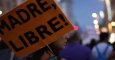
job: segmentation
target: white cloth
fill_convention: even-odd
[[[96,58],[97,58],[99,54],[98,53],[96,47],[97,46],[101,54],[102,53],[103,53],[107,46],[108,45],[108,50],[107,48],[106,55],[104,56],[108,57],[109,57],[109,56],[112,52],[113,51],[113,47],[112,46],[106,43],[102,42],[103,43],[100,43],[93,47],[92,52],[93,57]]]

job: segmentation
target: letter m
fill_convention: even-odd
[[[4,35],[4,31],[3,33],[4,29],[6,29],[10,31],[11,29],[5,21],[6,20],[0,20],[0,34]]]

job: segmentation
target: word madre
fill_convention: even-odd
[[[0,18],[0,38],[1,36],[3,40],[6,44],[11,49],[15,52],[17,57],[18,57],[30,54],[40,49],[54,41],[61,36],[62,36],[66,33],[73,29],[72,25],[70,23],[61,11],[53,0],[32,0],[28,1],[21,5],[5,15]]]

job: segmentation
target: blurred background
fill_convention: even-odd
[[[115,0],[55,0],[55,1],[59,6],[64,13],[73,25],[74,26],[74,30],[75,30],[80,33],[81,37],[83,41],[81,42],[84,44],[88,44],[91,40],[92,38],[96,40],[99,40],[98,34],[99,35],[101,31],[109,31],[111,36],[110,37],[109,41],[110,43],[114,43],[115,41]],[[0,16],[1,16],[6,13],[13,9],[17,6],[25,2],[27,0],[0,0]]]

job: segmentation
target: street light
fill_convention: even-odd
[[[96,19],[92,21],[94,22],[93,23],[96,25],[98,24],[98,20]]]
[[[99,18],[99,17],[97,13],[92,13],[92,17],[95,19],[93,21],[96,33],[99,34],[100,33],[99,28],[99,20],[98,22]]]
[[[97,13],[92,13],[92,17],[95,18],[99,17],[98,16]]]

